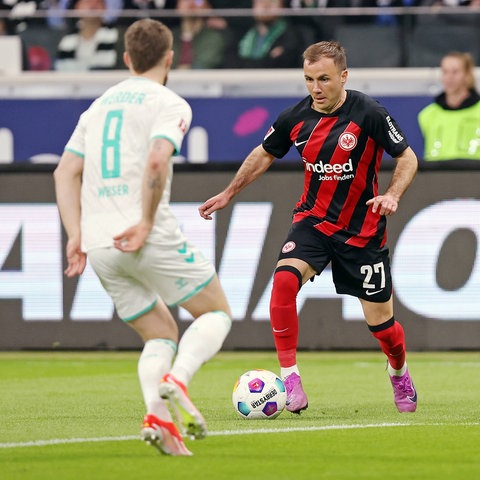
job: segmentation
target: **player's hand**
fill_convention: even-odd
[[[201,217],[207,220],[212,220],[211,214],[218,210],[225,208],[229,204],[229,199],[224,192],[222,192],[206,201],[205,203],[198,208],[199,213]]]
[[[64,272],[66,276],[70,278],[82,274],[86,266],[86,254],[81,251],[80,244],[80,239],[73,238],[68,240],[66,248],[66,254],[68,265]]]
[[[365,203],[372,206],[372,212],[377,214],[377,212],[381,215],[393,215],[397,211],[398,205],[398,199],[393,196],[389,194],[381,195],[372,198]]]
[[[141,222],[131,227],[130,227],[123,232],[113,237],[114,243],[114,247],[123,252],[133,252],[137,251],[143,247],[150,232],[152,226],[143,222]]]

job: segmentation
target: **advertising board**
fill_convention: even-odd
[[[51,172],[37,173],[0,174],[0,329],[0,349],[46,348],[137,348],[142,344],[133,332],[116,318],[112,304],[89,267],[82,277],[73,280],[65,278],[64,238],[56,205]],[[402,200],[397,214],[388,219],[388,243],[391,254],[396,318],[404,324],[410,349],[423,350],[480,348],[480,171],[432,171],[419,172],[411,188]],[[299,170],[272,169],[242,192],[228,208],[216,214],[213,221],[204,221],[197,212],[198,205],[225,186],[234,174],[230,171],[211,171],[198,166],[194,171],[179,167],[174,177],[172,194],[173,208],[185,233],[214,261],[232,307],[233,328],[225,344],[226,349],[273,348],[268,312],[272,274],[278,253],[290,223],[292,209],[300,194],[303,173]],[[359,303],[355,298],[335,294],[329,268],[304,286],[298,296],[300,327],[299,346],[304,349],[351,349],[378,348],[365,325]],[[183,310],[175,310],[182,330],[191,320]],[[388,182],[391,172],[381,172],[381,184]]]

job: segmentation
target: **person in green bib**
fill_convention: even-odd
[[[480,160],[480,96],[475,87],[474,69],[475,65],[472,57],[469,53],[453,51],[444,56],[441,61],[441,79],[444,91],[435,98],[433,102],[420,111],[418,115],[418,121],[424,140],[424,161],[464,160]]]

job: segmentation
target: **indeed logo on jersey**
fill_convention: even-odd
[[[351,158],[343,164],[335,164],[325,163],[322,161],[315,163],[309,163],[306,159],[302,157],[302,161],[304,162],[305,166],[305,170],[308,172],[315,172],[321,174],[319,178],[322,181],[327,180],[331,180],[340,181],[352,179],[354,176],[354,174],[348,172],[353,172],[353,163]]]

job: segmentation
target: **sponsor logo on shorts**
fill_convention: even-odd
[[[286,253],[290,252],[296,248],[296,246],[295,242],[291,241],[285,243],[282,249],[282,253]]]
[[[370,291],[368,290],[364,293],[369,296],[374,295],[383,291],[383,289],[379,289],[381,290]]]
[[[357,138],[354,134],[349,132],[346,132],[341,135],[340,136],[338,140],[338,144],[343,150],[348,151],[352,150],[357,144]]]
[[[188,281],[187,281],[183,278],[178,278],[175,282],[176,285],[179,290],[187,286],[188,285]]]

